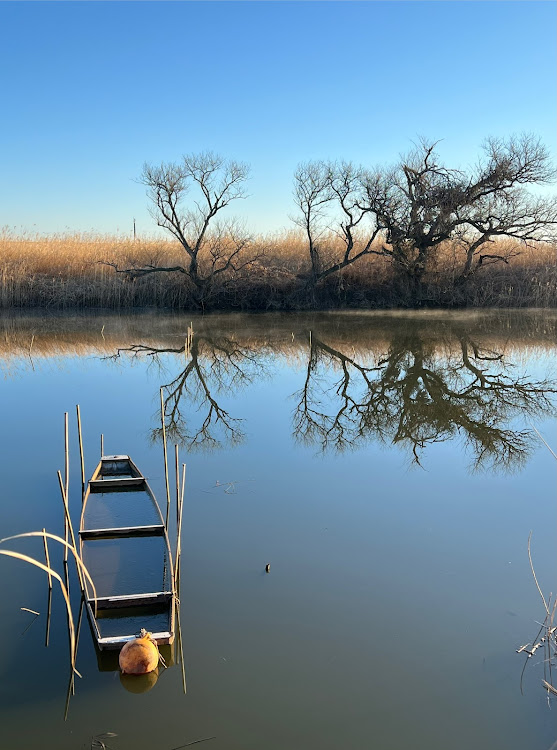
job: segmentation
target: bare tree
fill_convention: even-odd
[[[170,267],[152,264],[122,268],[111,262],[116,271],[134,279],[157,272],[177,272],[185,275],[193,285],[195,304],[204,309],[214,290],[216,280],[226,286],[236,274],[256,258],[251,251],[251,238],[236,220],[218,221],[217,216],[233,201],[246,197],[245,183],[249,175],[248,165],[225,159],[211,152],[184,156],[180,162],[164,163],[158,166],[145,163],[139,181],[147,187],[151,206],[150,213],[159,226],[166,230],[179,242],[186,256],[186,263]]]
[[[383,253],[391,259],[398,274],[410,280],[418,299],[423,278],[430,262],[446,240],[455,240],[464,252],[464,261],[458,277],[461,283],[488,263],[508,262],[516,252],[503,249],[494,242],[499,238],[513,238],[525,244],[555,240],[557,220],[557,199],[532,196],[525,186],[542,185],[553,180],[555,174],[546,148],[533,135],[523,135],[506,140],[488,139],[484,144],[484,156],[473,169],[466,172],[445,167],[436,153],[437,144],[422,140],[413,152],[392,169],[368,172],[363,181],[365,195],[363,201],[384,233]]]
[[[300,214],[292,218],[294,222],[304,229],[307,239],[311,268],[309,282],[311,286],[359,260],[363,255],[384,253],[373,248],[373,244],[381,229],[374,217],[369,206],[364,204],[362,182],[364,174],[363,169],[349,162],[334,162],[314,161],[301,164],[297,167],[294,177],[294,198]],[[337,239],[343,247],[340,260],[331,260],[334,256],[330,246]]]
[[[294,195],[296,204],[300,211],[300,215],[293,217],[293,221],[304,230],[308,244],[308,250],[311,264],[310,283],[314,285],[320,277],[322,266],[321,249],[319,243],[320,239],[326,232],[325,220],[327,213],[327,206],[330,202],[332,197],[329,182],[329,168],[324,162],[307,162],[298,165],[294,175]]]
[[[298,166],[294,176],[294,196],[300,215],[294,220],[305,229],[311,265],[311,280],[313,284],[371,254],[386,256],[392,263],[396,274],[408,282],[416,302],[420,301],[423,276],[446,241],[454,241],[462,250],[463,261],[457,277],[461,283],[490,263],[507,262],[517,253],[516,246],[503,248],[497,239],[510,237],[524,244],[555,241],[557,217],[557,199],[531,195],[526,187],[550,183],[555,175],[547,149],[531,134],[505,140],[489,138],[484,144],[484,157],[469,171],[446,168],[436,152],[437,143],[421,140],[413,151],[393,167],[378,167],[370,171],[347,162],[309,162]],[[327,241],[339,237],[344,248],[340,261],[326,263],[323,258]]]

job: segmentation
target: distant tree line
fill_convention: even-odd
[[[491,263],[508,263],[517,252],[517,243],[505,245],[497,241],[506,237],[527,245],[556,241],[557,197],[532,194],[528,188],[552,183],[556,174],[545,146],[534,135],[526,134],[505,139],[487,138],[477,164],[466,171],[445,167],[437,152],[438,143],[422,140],[395,165],[370,168],[343,161],[311,161],[300,164],[294,173],[294,198],[297,211],[292,220],[303,230],[310,271],[298,274],[299,287],[311,301],[322,282],[370,255],[383,256],[391,265],[395,280],[404,285],[412,305],[424,302],[424,276],[437,257],[443,244],[450,241],[461,250],[462,262],[453,283],[461,286]],[[124,266],[111,262],[116,271],[133,280],[156,272],[183,274],[192,285],[194,304],[201,309],[210,307],[216,284],[220,290],[233,283],[236,275],[256,261],[260,251],[244,227],[234,218],[221,219],[225,210],[234,201],[245,198],[249,166],[208,152],[184,156],[180,161],[158,165],[145,164],[139,181],[147,187],[152,219],[176,239],[183,249],[184,264],[169,266],[153,264]],[[342,244],[341,257],[330,252],[331,237]]]

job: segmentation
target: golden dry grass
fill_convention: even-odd
[[[101,261],[117,263],[121,267],[149,264],[171,266],[185,263],[184,253],[177,242],[154,237],[142,238],[136,241],[120,236],[85,234],[35,235],[29,234],[17,235],[5,230],[0,236],[0,307],[6,309],[15,307],[78,308],[96,307],[118,309],[147,306],[174,308],[192,307],[191,290],[183,274],[151,274],[133,283]],[[549,244],[530,249],[516,244],[512,247],[521,253],[507,265],[500,263],[484,268],[463,290],[456,288],[454,282],[463,264],[463,252],[453,243],[447,243],[440,251],[426,278],[428,300],[434,304],[463,306],[528,306],[551,307],[557,305],[556,247]],[[299,231],[255,237],[251,250],[259,257],[241,272],[228,287],[215,290],[214,307],[218,309],[295,309],[307,307],[309,303],[300,296],[298,276],[309,272],[309,267],[304,237]],[[387,258],[371,255],[329,278],[320,287],[317,303],[319,307],[391,307],[405,304],[404,296],[394,283],[391,265]],[[342,243],[333,236],[322,241],[324,262],[333,262],[341,257]]]

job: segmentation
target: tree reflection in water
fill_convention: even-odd
[[[111,359],[116,359],[124,353],[130,354],[134,357],[149,357],[152,364],[158,367],[163,373],[167,370],[164,355],[174,354],[184,357],[185,366],[171,381],[162,384],[165,422],[168,439],[184,446],[189,450],[213,450],[238,445],[244,441],[245,435],[242,429],[242,419],[232,416],[228,410],[222,406],[222,396],[229,397],[266,374],[265,358],[262,351],[255,347],[240,344],[231,338],[216,335],[196,334],[189,344],[179,347],[160,347],[138,344],[120,348]],[[157,427],[150,432],[153,440],[162,439],[162,427]]]
[[[339,452],[359,448],[370,440],[405,447],[418,465],[428,444],[459,438],[471,455],[473,468],[495,467],[507,470],[519,467],[526,460],[537,438],[533,429],[524,426],[529,420],[554,414],[555,383],[548,380],[537,381],[520,373],[505,353],[500,335],[486,341],[485,331],[477,334],[460,325],[434,329],[418,322],[392,321],[388,328],[335,329],[328,324],[305,336],[286,335],[282,328],[275,333],[256,331],[256,335],[238,335],[207,326],[193,337],[191,345],[177,346],[137,343],[119,349],[113,359],[125,352],[135,357],[147,357],[164,373],[173,361],[169,354],[184,364],[179,373],[163,384],[166,427],[169,439],[191,449],[213,450],[237,445],[245,439],[241,418],[232,415],[227,404],[237,391],[268,375],[274,358],[298,362],[303,358],[305,373],[301,389],[294,394],[296,401],[293,419],[294,438],[301,443]],[[161,428],[152,430],[152,439],[160,439]]]
[[[535,382],[514,373],[515,367],[499,352],[485,350],[466,334],[458,333],[455,342],[443,352],[439,352],[439,340],[424,338],[412,329],[406,332],[396,331],[385,355],[371,357],[350,355],[330,346],[316,335],[311,335],[309,355],[303,388],[296,394],[297,403],[294,416],[294,433],[301,443],[339,451],[358,448],[372,439],[387,444],[397,444],[409,449],[414,461],[419,464],[426,445],[459,437],[473,457],[473,469],[491,467],[508,470],[519,467],[527,458],[536,439],[533,430],[508,426],[514,418],[529,419],[554,413],[553,397],[556,392],[555,384],[545,380]]]

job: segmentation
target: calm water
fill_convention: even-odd
[[[66,618],[60,593],[55,590],[49,647],[45,648],[47,589],[43,574],[16,561],[1,559],[0,748],[90,749],[94,737],[113,732],[104,742],[114,750],[170,750],[204,738],[206,750],[403,750],[549,750],[557,738],[554,698],[550,708],[541,683],[544,673],[541,648],[520,678],[525,659],[514,651],[534,638],[544,610],[528,565],[527,542],[530,531],[537,574],[546,595],[556,590],[557,525],[556,462],[533,430],[534,426],[555,449],[554,397],[557,314],[500,312],[469,315],[436,313],[225,316],[195,319],[192,351],[183,350],[190,318],[153,316],[72,318],[25,317],[0,320],[0,367],[2,371],[2,536],[44,527],[59,534],[63,521],[55,470],[63,468],[63,412],[71,414],[71,513],[79,515],[80,483],[74,405],[81,404],[88,477],[98,460],[100,432],[104,433],[105,453],[130,453],[162,501],[165,493],[158,411],[159,387],[164,386],[167,428],[187,465],[181,584],[181,615],[187,694],[183,694],[180,667],[171,665],[147,694],[132,694],[122,685],[113,661],[98,660],[87,620],[83,621],[77,663],[81,674],[64,723],[68,670]],[[16,548],[40,557],[43,548],[28,540]],[[130,559],[139,574],[156,575],[141,559]],[[75,579],[72,594],[77,615],[79,603]],[[36,619],[21,606],[41,612]]]

